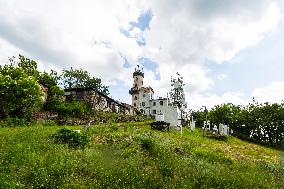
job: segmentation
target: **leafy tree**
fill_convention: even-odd
[[[10,63],[11,61],[13,62],[18,65],[18,66],[24,70],[24,72],[30,76],[32,76],[38,79],[40,74],[40,73],[37,69],[37,62],[35,62],[35,61],[25,57],[23,55],[19,54],[19,62],[15,62],[15,59],[10,59]]]
[[[33,73],[36,73],[35,66],[29,69],[26,63],[31,63],[29,60],[21,56],[20,55],[19,62],[16,62],[14,58],[9,60],[11,64],[0,66],[0,109],[1,117],[5,117],[4,118],[12,116],[22,117],[26,117],[40,106],[42,105],[43,101],[43,93],[39,84],[36,77],[32,76]]]
[[[52,73],[53,77],[57,79],[58,84],[62,85],[65,89],[76,88],[93,88],[107,95],[109,94],[109,91],[108,86],[106,86],[101,83],[101,79],[94,77],[91,76],[90,73],[85,70],[81,69],[73,69],[72,66],[70,70],[63,70],[62,74],[59,77],[57,73],[58,72],[53,71]]]
[[[203,112],[201,108],[200,110],[196,111],[192,111],[192,112],[191,114],[196,122],[195,124],[197,125],[195,126],[200,128],[203,127],[203,121],[207,120],[206,119],[206,115],[208,115],[208,114],[207,110],[203,110]]]
[[[207,115],[212,124],[217,124],[223,123],[229,125],[231,129],[233,129],[235,136],[242,139],[252,141],[256,143],[267,144],[273,146],[280,146],[284,144],[284,104],[270,104],[268,103],[260,104],[254,101],[246,106],[236,106],[230,103],[218,105],[211,109]],[[196,126],[201,127],[206,117],[206,112],[201,110],[192,113],[196,121]]]
[[[43,107],[44,110],[51,111],[56,111],[56,107],[64,101],[64,90],[61,89],[57,84],[57,83],[56,79],[52,73],[50,74],[46,73],[48,72],[44,72],[40,74],[40,78],[39,82],[44,85],[48,86],[49,89],[47,94],[47,98],[45,103]]]

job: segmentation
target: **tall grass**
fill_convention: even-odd
[[[8,128],[0,128],[0,188],[282,188],[284,181],[284,165],[280,163],[280,156],[278,151],[248,143],[234,138],[229,137],[227,141],[220,141],[210,138],[203,138],[201,131],[192,132],[185,130],[182,137],[178,131],[162,132],[150,130],[148,123],[111,124],[94,125],[89,131],[90,143],[83,149],[73,149],[63,144],[55,144],[50,136],[62,128],[58,126],[39,126]],[[66,127],[72,129],[82,129],[77,127]]]

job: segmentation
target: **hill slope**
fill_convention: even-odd
[[[225,141],[220,141],[207,136],[203,138],[201,131],[191,132],[185,129],[182,136],[179,131],[161,132],[151,130],[148,123],[129,123],[127,124],[106,124],[93,126],[89,132],[90,142],[84,150],[79,149],[73,150],[62,144],[54,144],[50,135],[63,127],[57,126],[41,126],[10,128],[0,128],[0,188],[53,188],[57,187],[64,188],[185,188],[283,188],[284,174],[283,152],[242,141],[231,136]],[[68,127],[74,129],[81,129],[81,127]]]

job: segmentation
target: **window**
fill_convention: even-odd
[[[160,101],[160,105],[163,106],[163,101]]]
[[[135,80],[138,81],[138,77],[136,77]]]
[[[146,95],[147,94],[143,93],[143,97],[146,97]]]
[[[142,86],[143,85],[143,81],[141,81]]]
[[[84,92],[83,91],[79,91],[75,94],[77,95],[77,99],[80,100],[84,99]]]
[[[153,102],[153,106],[156,106],[156,102]]]
[[[137,100],[138,99],[137,96],[134,96],[134,99]]]
[[[156,110],[153,110],[153,114],[156,114]]]
[[[137,84],[135,84],[135,88],[137,88]]]
[[[142,102],[142,106],[144,107],[145,106],[145,102]]]
[[[136,103],[134,103],[134,107],[136,107]]]

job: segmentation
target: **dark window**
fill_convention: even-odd
[[[156,106],[156,102],[153,102],[153,106]]]
[[[163,106],[163,101],[160,101],[160,105]]]
[[[135,88],[137,88],[137,84],[135,84]]]
[[[142,102],[142,106],[144,107],[145,106],[145,102]]]
[[[136,107],[136,103],[134,103],[134,107]]]
[[[83,91],[80,91],[76,92],[76,93],[78,101],[79,100],[83,99],[84,97],[84,92]]]
[[[134,99],[137,100],[138,99],[137,96],[134,96]]]
[[[145,95],[147,94],[143,93],[143,97],[147,96]]]
[[[136,77],[135,80],[138,81],[138,77]]]
[[[153,110],[153,114],[156,114],[156,110]]]
[[[143,85],[143,81],[141,81],[142,86]]]

